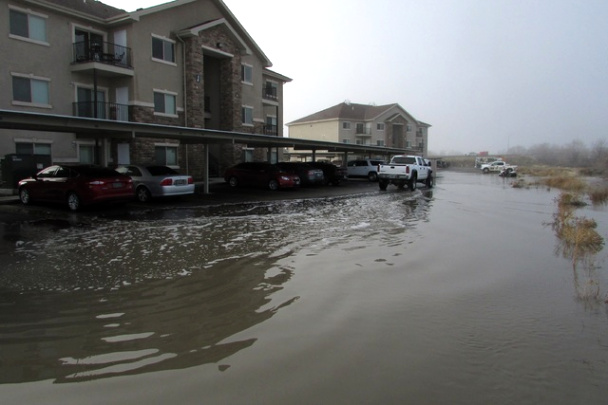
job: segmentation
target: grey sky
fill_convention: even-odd
[[[280,0],[223,0],[273,63],[272,69],[294,79],[285,86],[284,119],[289,122],[344,101],[379,104],[398,103],[417,119],[432,125],[429,132],[429,151],[440,154],[465,153],[487,150],[493,153],[505,152],[509,146],[530,146],[542,143],[563,145],[579,139],[589,146],[608,137],[608,0],[397,0],[309,0],[300,2]],[[103,2],[131,11],[164,2],[156,0],[107,0]]]

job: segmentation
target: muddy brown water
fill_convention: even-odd
[[[127,221],[98,218],[84,226],[64,226],[63,222],[21,226],[4,245],[0,275],[0,403],[199,403],[212,404],[410,403],[423,404],[604,403],[608,395],[608,319],[604,301],[608,287],[605,250],[575,263],[560,253],[557,238],[549,225],[555,213],[557,192],[543,188],[513,189],[510,178],[445,171],[433,189],[379,191],[373,187],[358,195],[278,201],[187,209]],[[596,220],[599,235],[608,236],[608,209],[588,206],[575,212]]]

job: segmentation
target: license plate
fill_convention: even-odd
[[[120,188],[124,187],[124,184],[119,182],[114,182],[113,184],[112,182],[112,187],[115,188]]]
[[[175,180],[174,184],[177,185],[185,185],[187,184],[186,180],[180,179],[176,180]]]

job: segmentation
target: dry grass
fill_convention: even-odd
[[[607,204],[608,202],[608,186],[603,186],[605,187],[599,187],[589,191],[588,194],[589,198],[591,201],[593,205],[598,205]]]

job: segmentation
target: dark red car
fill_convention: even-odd
[[[67,204],[70,210],[75,211],[86,205],[104,202],[134,200],[134,193],[132,179],[111,169],[93,165],[55,165],[44,169],[32,177],[19,181],[18,186],[20,200],[24,204],[28,204],[34,201],[41,201]]]
[[[225,171],[224,178],[227,183],[232,187],[243,186],[248,186],[268,188],[271,190],[277,190],[281,188],[292,188],[300,186],[300,178],[295,174],[286,172],[275,164],[264,162],[243,162],[229,168]]]

